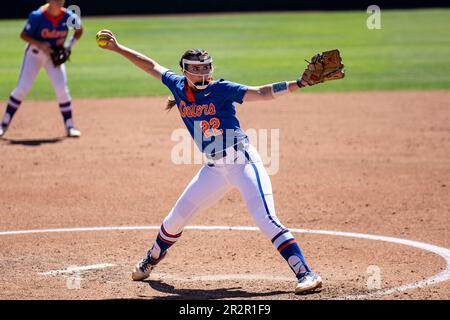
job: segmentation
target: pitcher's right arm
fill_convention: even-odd
[[[164,67],[159,64],[154,60],[148,57],[143,54],[119,44],[115,36],[111,31],[107,30],[101,30],[99,34],[102,40],[107,41],[107,46],[100,46],[100,48],[107,49],[112,51],[118,53],[129,60],[135,65],[149,74],[160,81],[161,81],[163,73],[169,69]]]

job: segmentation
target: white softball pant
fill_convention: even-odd
[[[27,45],[25,52],[17,86],[12,93],[12,96],[20,101],[23,101],[29,92],[41,68],[44,68],[54,88],[57,99],[60,104],[66,103],[71,101],[67,81],[65,65],[63,64],[57,67],[54,66],[50,56],[46,54],[36,47],[32,45]]]
[[[260,230],[271,240],[281,231],[285,229],[276,216],[271,183],[270,179],[259,155],[257,151],[252,145],[245,143],[244,149],[235,153],[233,152],[227,157],[217,161],[212,162],[215,166],[204,165],[186,188],[162,224],[169,234],[177,234],[181,232],[195,213],[202,209],[206,209],[211,206],[223,197],[231,188],[235,187],[240,191],[253,218]],[[237,163],[229,163],[229,156],[234,157],[238,157]]]

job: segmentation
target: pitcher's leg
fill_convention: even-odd
[[[174,234],[180,233],[195,213],[202,209],[206,209],[214,204],[223,197],[225,193],[229,190],[231,186],[218,168],[208,166],[204,165],[190,182],[181,195],[168,215],[164,220],[163,224],[165,228],[169,233]]]
[[[199,171],[186,188],[168,215],[164,220],[161,226],[155,241],[151,248],[147,253],[143,260],[137,265],[132,275],[132,280],[141,280],[147,278],[155,265],[164,258],[168,250],[181,236],[184,228],[190,220],[199,210],[208,208],[220,199],[228,191],[230,187],[227,181],[217,168],[211,168],[205,165]]]
[[[222,198],[224,194],[228,191],[230,187],[228,183],[221,173],[219,173],[217,168],[212,168],[204,165],[186,188],[168,215],[162,223],[160,231],[156,240],[156,247],[153,253],[157,258],[160,253],[165,251],[178,240],[182,233],[184,228],[195,214],[199,210],[208,208]]]
[[[286,260],[298,279],[302,278],[306,273],[311,272],[298,245],[293,235],[286,227],[282,225],[276,215],[271,183],[268,175],[258,155],[255,155],[253,159],[249,159],[249,163],[240,166],[240,170],[235,171],[230,177],[233,184],[237,186],[244,198],[248,208],[259,228],[274,245],[283,257]]]

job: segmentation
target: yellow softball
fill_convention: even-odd
[[[98,45],[98,46],[103,47],[107,46],[108,45],[108,41],[105,39],[107,39],[106,37],[101,35],[101,31],[99,31],[96,36],[96,41]]]

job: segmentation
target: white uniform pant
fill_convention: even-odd
[[[164,221],[163,225],[166,231],[171,234],[176,234],[180,233],[197,211],[201,209],[206,209],[215,203],[225,195],[231,188],[236,187],[242,195],[246,203],[247,207],[258,227],[265,235],[270,240],[285,228],[280,222],[276,216],[271,183],[270,179],[259,155],[256,149],[246,142],[244,149],[235,153],[218,161],[212,162],[214,166],[204,165],[186,188]],[[235,163],[223,163],[229,161],[230,156],[235,158],[237,154],[238,159]]]
[[[20,73],[17,88],[12,92],[12,96],[19,101],[23,101],[29,92],[41,68],[44,68],[53,86],[59,104],[63,104],[71,101],[67,81],[65,65],[63,64],[57,67],[55,67],[49,55],[46,54],[36,47],[32,45],[27,45],[25,52],[21,70]]]

